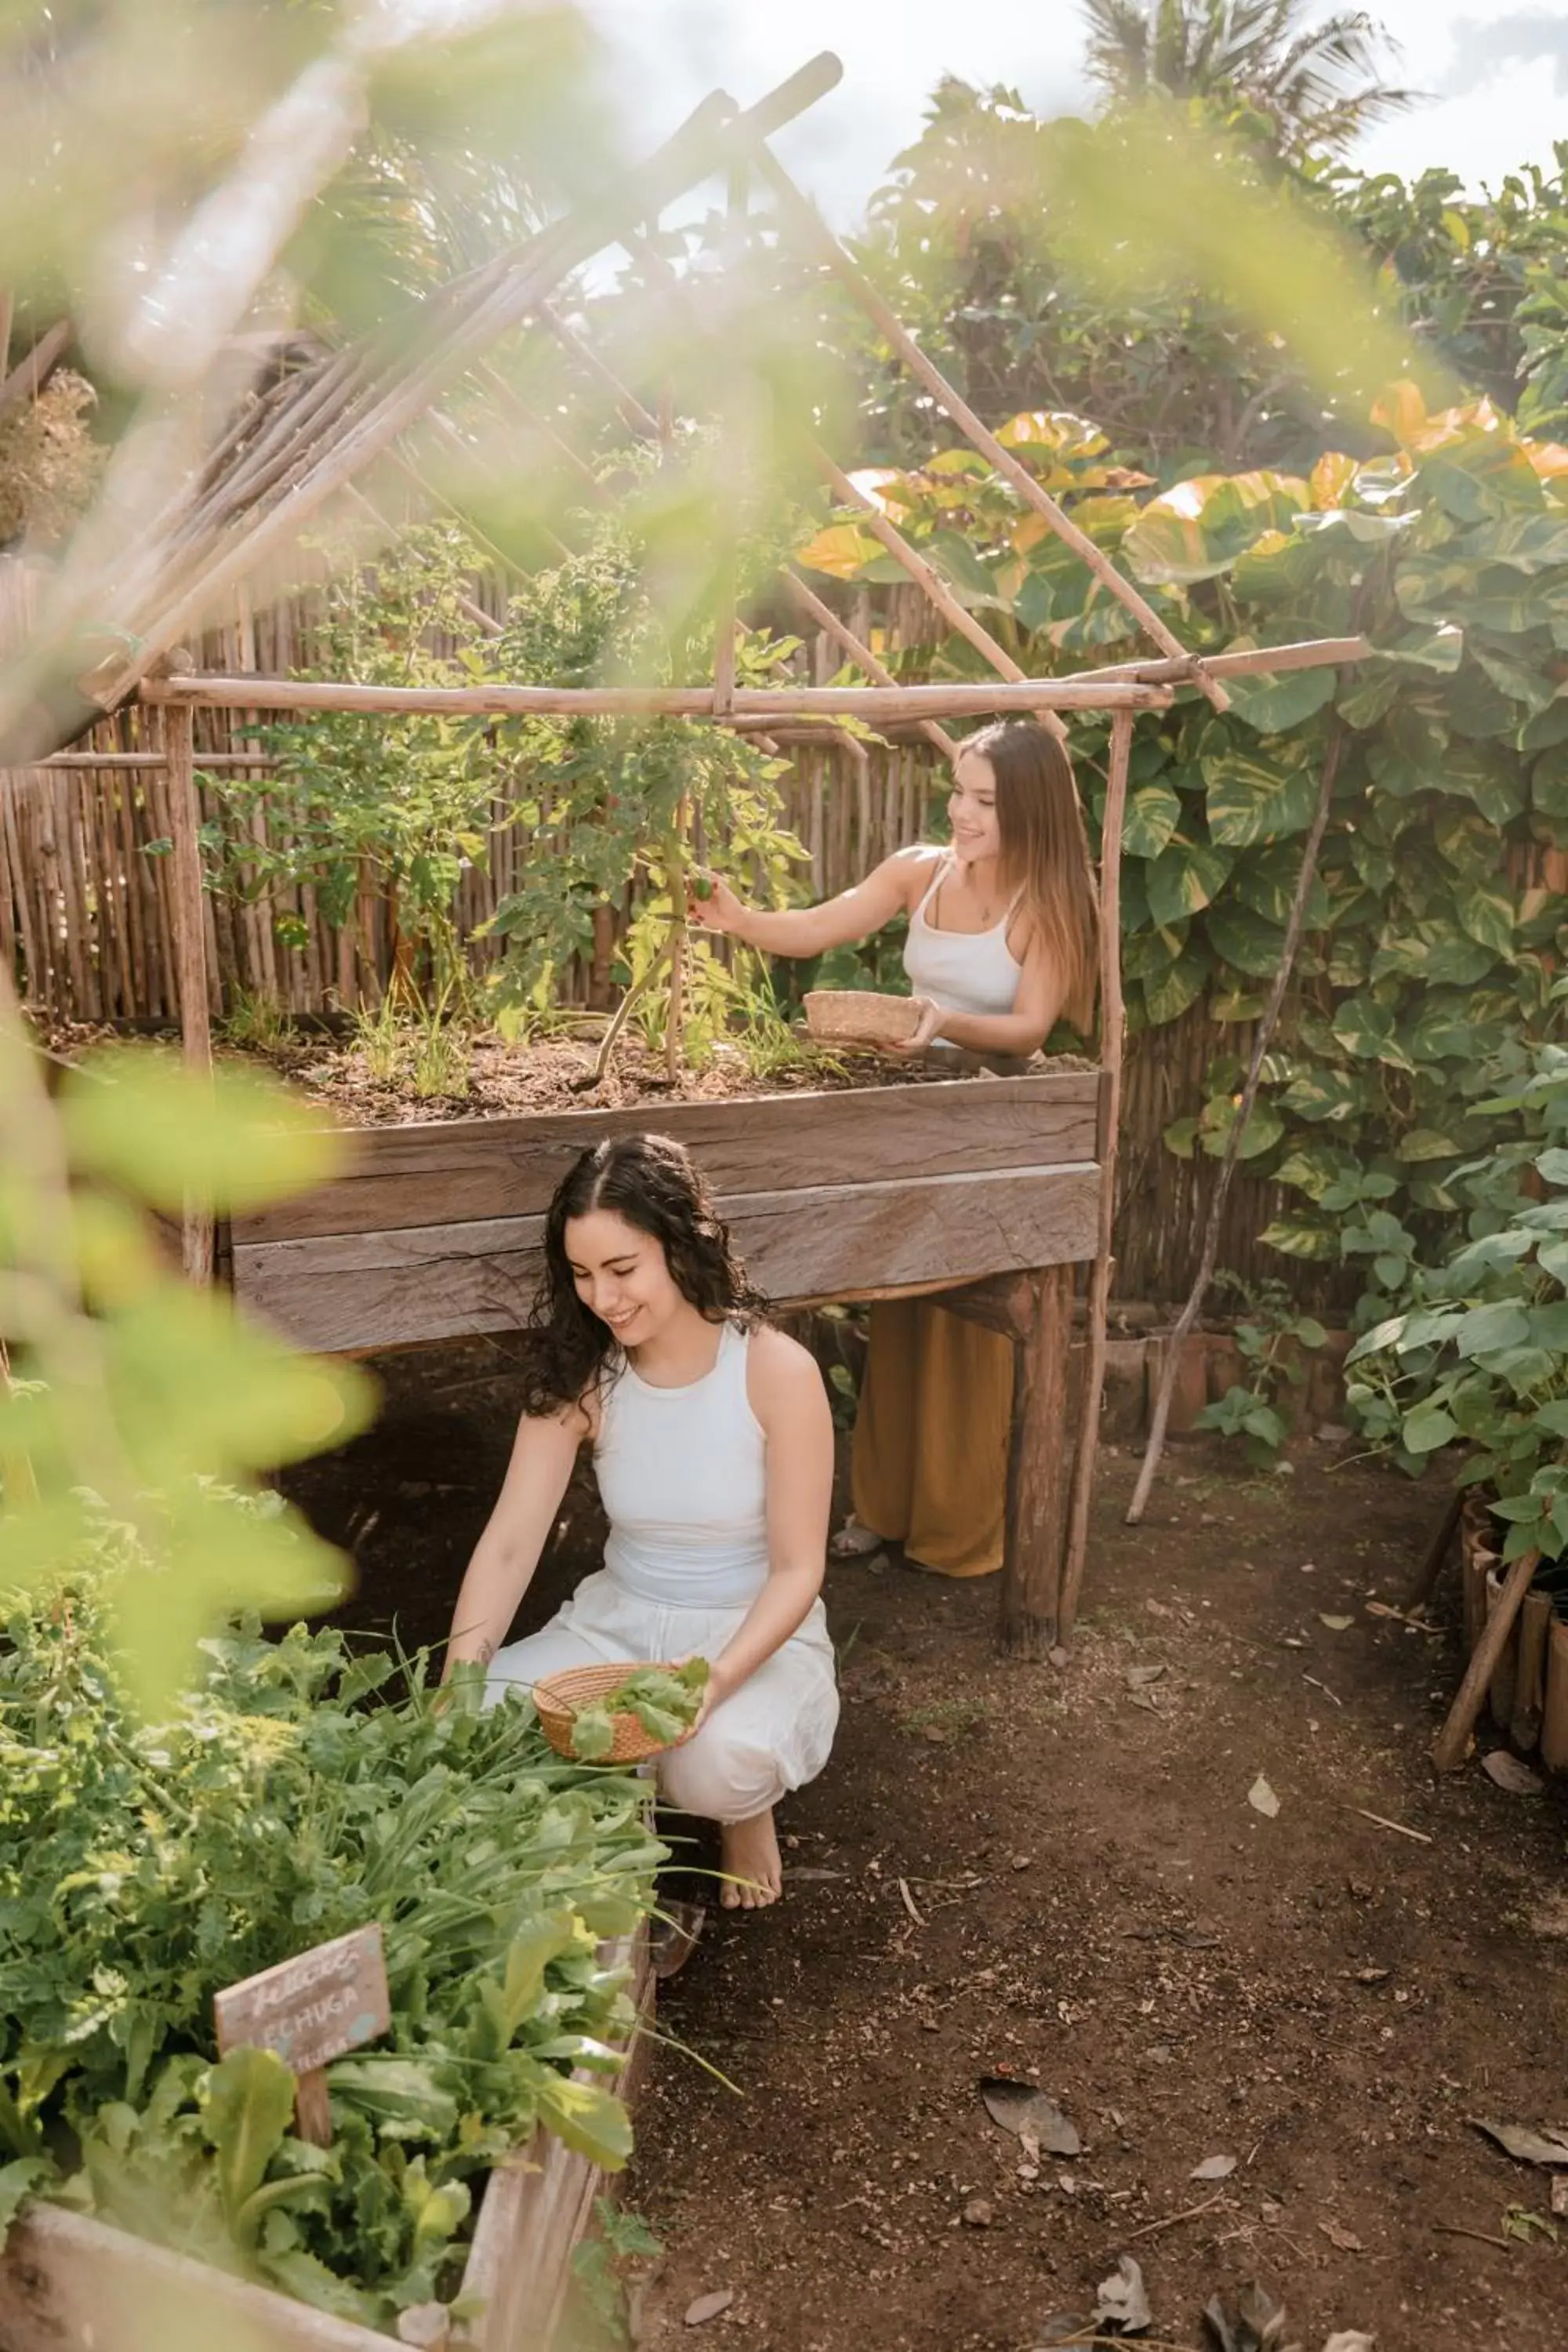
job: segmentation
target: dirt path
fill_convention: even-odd
[[[1067,1676],[997,1665],[989,1655],[993,1592],[889,1569],[834,1570],[829,1609],[846,1659],[844,1725],[829,1773],[789,1809],[794,1880],[784,1909],[742,1925],[716,1917],[661,2006],[663,2023],[734,2076],[739,2100],[672,2053],[660,2053],[627,2196],[664,2236],[668,2263],[646,2299],[641,2341],[673,2346],[693,2297],[727,2285],[737,2299],[710,2332],[765,2352],[1022,2352],[1049,2312],[1084,2309],[1122,2251],[1142,2262],[1160,2336],[1187,2345],[1208,2295],[1260,2276],[1313,2352],[1332,2327],[1375,2329],[1381,2352],[1563,2352],[1568,2252],[1544,2241],[1500,2248],[1440,2232],[1443,2222],[1500,2237],[1510,2205],[1548,2211],[1548,2179],[1492,2151],[1466,2119],[1568,2120],[1568,1895],[1562,1801],[1509,1798],[1473,1770],[1439,1789],[1422,1760],[1426,1735],[1456,1673],[1450,1644],[1365,1612],[1368,1593],[1395,1597],[1436,1507],[1436,1493],[1375,1470],[1331,1470],[1313,1447],[1290,1478],[1245,1482],[1221,1455],[1183,1447],[1142,1531],[1120,1524],[1132,1464],[1108,1461],[1079,1661]],[[986,2119],[974,2084],[991,2072],[1037,2079],[1079,2127],[1083,2153],[1021,2178],[1019,2146]],[[1239,2159],[1228,2181],[1195,2184],[1194,2168],[1219,2154]],[[1356,1806],[1426,1832],[1429,1846],[1372,1825]],[[1260,1774],[1280,1801],[1272,1820],[1247,1801]]]
[[[663,1990],[661,2022],[734,2078],[741,2099],[672,2051],[657,2057],[625,2199],[656,2224],[668,2252],[643,2300],[639,2341],[672,2352],[695,2296],[728,2287],[735,2299],[701,2338],[762,2352],[1026,2352],[1048,2313],[1085,2309],[1123,2251],[1142,2263],[1162,2341],[1195,2345],[1198,2307],[1257,2274],[1289,2309],[1286,2340],[1317,2352],[1331,2327],[1373,2329],[1385,2352],[1564,2352],[1568,2245],[1508,2237],[1510,2207],[1547,2213],[1549,2179],[1491,2149],[1466,2119],[1568,2123],[1568,1800],[1507,1797],[1473,1768],[1439,1787],[1425,1764],[1426,1741],[1458,1675],[1454,1643],[1367,1612],[1367,1598],[1395,1599],[1438,1509],[1437,1491],[1304,1448],[1292,1476],[1248,1479],[1222,1451],[1178,1446],[1142,1530],[1121,1525],[1132,1460],[1106,1460],[1079,1657],[1069,1674],[999,1666],[990,1654],[995,1589],[859,1566],[831,1571],[828,1611],[844,1658],[844,1721],[829,1772],[787,1809],[789,1894],[779,1911],[738,1924],[715,1912],[687,1970]],[[436,1635],[503,1468],[512,1413],[506,1343],[390,1360],[387,1412],[367,1440],[291,1481],[323,1528],[353,1540],[364,1580],[345,1622]],[[974,2084],[994,2072],[1039,2081],[1078,2126],[1083,2152],[1022,2178],[1020,2147],[986,2120]],[[542,1616],[588,1562],[597,1521],[580,1496],[529,1613]],[[1238,2159],[1229,2179],[1195,2184],[1193,2170],[1215,2155]],[[1247,1801],[1261,1774],[1280,1802],[1269,1819]],[[1429,1845],[1372,1824],[1357,1806],[1426,1833]]]

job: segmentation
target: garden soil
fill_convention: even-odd
[[[1433,1632],[1392,1613],[1441,1509],[1441,1491],[1306,1442],[1286,1475],[1252,1475],[1212,1442],[1173,1446],[1142,1528],[1121,1524],[1134,1456],[1104,1458],[1082,1629],[1068,1669],[1001,1664],[993,1654],[995,1580],[946,1583],[888,1561],[830,1569],[826,1605],[842,1663],[844,1719],[828,1771],[784,1810],[787,1895],[775,1911],[735,1919],[714,1908],[686,1969],[660,1990],[660,2026],[731,2078],[731,2090],[673,2046],[658,2050],[637,2112],[638,2154],[622,2191],[667,2249],[635,2293],[637,2341],[666,2349],[703,2338],[763,2352],[1028,2352],[1052,2313],[1087,2313],[1122,2253],[1142,2263],[1160,2346],[1197,2346],[1199,2307],[1258,2278],[1289,2313],[1282,2342],[1317,2352],[1332,2329],[1366,2329],[1383,2352],[1559,2352],[1568,2340],[1568,2221],[1551,2236],[1550,2174],[1504,2157],[1471,2121],[1568,2125],[1568,1792],[1509,1795],[1472,1765],[1439,1784],[1425,1749],[1458,1675],[1453,1591],[1440,1591]],[[386,1409],[371,1434],[289,1481],[319,1526],[356,1551],[362,1584],[344,1623],[436,1639],[503,1470],[516,1402],[516,1343],[487,1340],[381,1360]],[[976,2085],[990,2074],[1038,2084],[1077,2128],[1079,2154],[1036,2158],[988,2118]],[[597,1506],[575,1486],[526,1617],[540,1619],[597,1556]],[[694,2304],[729,2294],[721,2312],[689,2327]]]

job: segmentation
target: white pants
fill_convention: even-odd
[[[826,1761],[838,1713],[832,1649],[819,1601],[801,1629],[712,1712],[693,1738],[653,1759],[662,1799],[680,1811],[725,1822],[743,1821],[767,1811],[791,1790],[816,1777]],[[486,1702],[494,1704],[507,1689],[571,1667],[618,1660],[669,1660],[691,1654],[713,1657],[731,1637],[747,1612],[669,1609],[639,1601],[601,1570],[587,1580],[554,1618],[538,1633],[496,1653],[487,1679]]]

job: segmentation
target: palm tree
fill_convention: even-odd
[[[1282,147],[1342,152],[1369,125],[1412,104],[1416,94],[1377,79],[1378,66],[1397,48],[1382,26],[1365,10],[1347,9],[1310,22],[1306,0],[1080,0],[1089,32],[1087,64],[1090,77],[1114,99],[1137,99],[1159,93],[1181,100],[1209,97],[1237,99],[1274,120]]]

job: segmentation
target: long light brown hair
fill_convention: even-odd
[[[1086,1040],[1093,1024],[1098,975],[1099,926],[1098,897],[1079,801],[1069,760],[1059,741],[1039,722],[1026,719],[1000,721],[982,729],[961,743],[953,765],[972,755],[984,758],[994,772],[1000,845],[999,869],[1004,886],[1022,893],[1024,906],[1063,985],[1062,1014]]]

